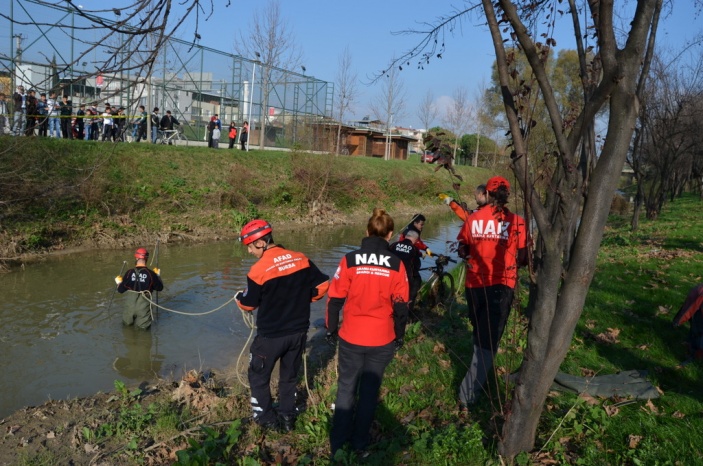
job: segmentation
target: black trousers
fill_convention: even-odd
[[[73,139],[73,137],[71,125],[71,117],[69,116],[62,116],[60,123],[63,138],[66,139]]]
[[[349,343],[340,338],[338,350],[339,354],[338,362],[339,368],[338,387],[332,428],[330,436],[330,443],[332,455],[347,442],[351,442],[353,448],[358,450],[366,448],[369,442],[370,430],[376,407],[379,390],[382,382],[384,371],[393,358],[394,352],[394,342],[381,346],[360,346]]]
[[[466,288],[466,296],[469,312],[469,318],[473,328],[473,340],[474,344],[495,354],[497,350],[509,316],[515,290],[505,285],[495,285],[483,288]]]
[[[307,332],[303,332],[280,337],[268,338],[257,334],[250,348],[250,360],[248,375],[251,391],[251,403],[254,420],[260,424],[266,424],[276,420],[276,413],[273,408],[270,387],[271,375],[276,363],[280,359],[279,374],[279,399],[278,414],[289,416],[295,415],[296,411],[295,407],[297,379],[307,338]]]

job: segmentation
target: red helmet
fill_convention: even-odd
[[[146,260],[149,256],[149,253],[146,248],[139,248],[134,252],[134,257],[137,259],[142,259]]]
[[[241,233],[238,239],[246,245],[247,245],[268,234],[272,233],[272,227],[266,220],[257,219],[248,223],[242,228]]]

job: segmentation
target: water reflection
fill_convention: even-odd
[[[122,356],[118,356],[113,363],[113,369],[126,379],[144,381],[153,380],[161,374],[162,365],[164,358],[163,354],[159,354],[158,338],[158,332],[147,331],[132,327],[122,326],[122,332],[124,339],[123,348],[119,351]]]
[[[0,344],[3,356],[0,360],[0,418],[23,406],[39,404],[46,400],[86,395],[113,389],[115,378],[129,384],[138,384],[158,373],[162,377],[180,377],[185,370],[225,369],[233,365],[249,333],[234,304],[209,315],[193,317],[160,310],[150,332],[139,332],[121,325],[122,295],[116,295],[110,306],[115,284],[113,280],[126,259],[128,265],[133,262],[133,249],[117,251],[93,251],[53,257],[0,276]],[[199,313],[214,309],[230,299],[246,282],[246,274],[254,260],[237,241],[194,245],[160,245],[159,265],[165,288],[159,295],[159,304],[180,312]],[[325,274],[332,275],[344,254],[358,247],[365,230],[365,224],[336,227],[313,227],[290,233],[273,231],[276,241],[290,248],[304,252]],[[449,212],[441,219],[429,217],[422,238],[435,253],[448,252],[447,243],[455,239],[460,222]],[[312,305],[312,322],[324,316],[324,299]],[[410,216],[396,221],[400,225],[410,220]]]

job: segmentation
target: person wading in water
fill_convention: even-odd
[[[126,303],[123,313],[123,324],[128,326],[133,325],[138,328],[148,330],[152,322],[152,317],[150,307],[151,293],[154,291],[160,291],[164,288],[163,283],[160,278],[160,269],[156,268],[152,270],[147,267],[146,263],[150,253],[144,248],[138,248],[135,253],[136,264],[134,268],[130,269],[122,276],[115,277],[115,282],[118,286],[117,290],[120,294],[130,291],[126,299]]]

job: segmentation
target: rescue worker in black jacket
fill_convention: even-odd
[[[151,304],[147,298],[152,299],[150,294],[154,291],[160,291],[164,288],[163,283],[160,278],[160,270],[157,268],[149,269],[146,264],[149,254],[145,248],[138,248],[135,252],[136,265],[133,269],[129,269],[124,275],[115,277],[115,281],[118,286],[117,290],[120,294],[128,291],[127,302],[123,314],[123,324],[128,326],[133,325],[141,329],[148,330],[152,322]]]
[[[251,268],[247,276],[247,289],[234,295],[238,305],[242,311],[253,311],[258,308],[256,322],[257,334],[250,348],[250,360],[248,375],[251,391],[251,405],[255,422],[264,428],[279,428],[286,432],[293,430],[296,416],[295,404],[297,379],[307,338],[310,318],[310,303],[321,299],[327,292],[329,277],[321,272],[303,253],[287,250],[282,246],[274,244],[271,225],[264,220],[254,220],[244,226],[239,239],[258,260]],[[275,365],[280,360],[278,414],[273,410],[270,386],[271,375]]]
[[[338,387],[330,440],[332,456],[349,441],[355,451],[363,451],[368,446],[370,439],[370,430],[385,369],[403,343],[408,310],[407,304],[409,291],[407,275],[402,261],[389,251],[389,241],[393,234],[394,220],[382,209],[376,208],[367,225],[367,237],[363,239],[360,249],[349,253],[343,257],[331,282],[326,314],[327,340],[332,345],[339,336]],[[339,328],[339,315],[343,307],[343,321]]]
[[[422,283],[420,274],[421,262],[421,254],[415,246],[420,238],[419,232],[413,230],[407,230],[403,239],[390,245],[390,251],[401,259],[405,267],[409,284],[409,301],[408,305],[410,314],[412,313],[417,295]]]

